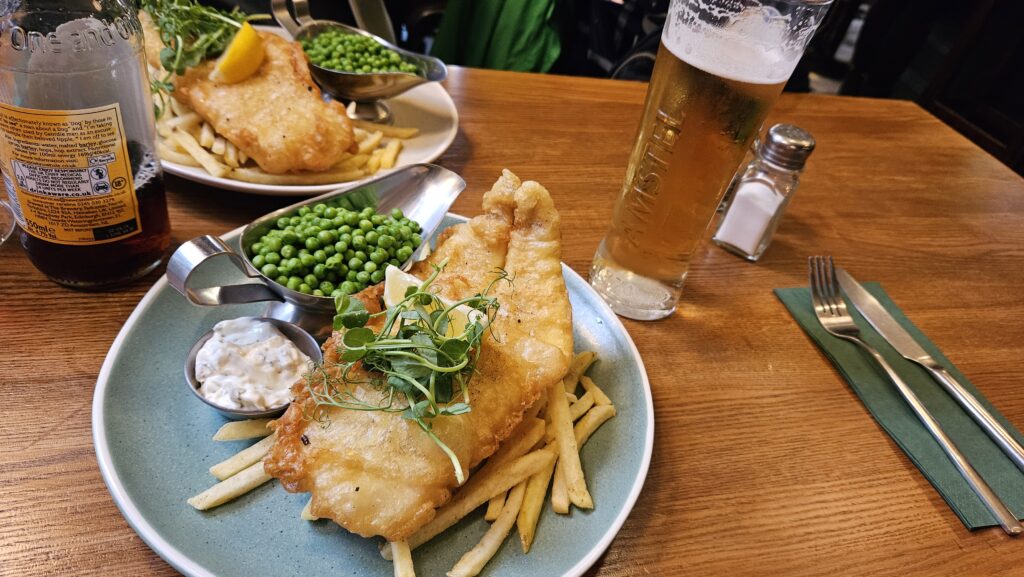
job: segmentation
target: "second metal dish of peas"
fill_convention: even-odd
[[[275,227],[246,248],[252,263],[263,275],[292,290],[315,296],[335,297],[356,293],[383,280],[386,265],[401,266],[422,243],[420,225],[404,216],[397,207],[387,214],[377,214],[373,208],[356,209],[341,198],[299,208],[295,214],[278,218]]]

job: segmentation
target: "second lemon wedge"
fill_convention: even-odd
[[[242,26],[231,41],[227,48],[217,61],[209,77],[211,81],[226,84],[232,84],[243,81],[253,75],[260,67],[264,58],[264,51],[263,42],[259,34],[247,21]]]
[[[408,287],[413,286],[418,287],[422,284],[422,280],[401,270],[397,267],[389,265],[385,270],[383,300],[386,307],[393,307],[404,299]],[[488,320],[487,316],[483,313],[466,305],[458,305],[449,314],[449,322],[445,336],[450,338],[460,335],[465,329],[466,325],[472,322],[480,322],[482,326],[486,327]],[[439,297],[440,302],[446,307],[450,306],[451,302]]]

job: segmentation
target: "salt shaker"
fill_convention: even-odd
[[[726,250],[751,261],[757,261],[770,243],[787,205],[798,185],[800,174],[808,157],[814,149],[816,143],[810,133],[794,125],[786,124],[776,124],[769,129],[754,158],[746,167],[736,185],[734,195],[712,240]]]

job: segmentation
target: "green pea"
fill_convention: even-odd
[[[375,226],[381,225],[384,221],[385,217],[379,214],[375,214],[370,217],[371,223]]]
[[[396,239],[390,235],[384,234],[378,238],[376,243],[379,247],[383,249],[387,249],[391,247],[396,243]]]
[[[386,261],[388,254],[384,251],[378,250],[370,254],[370,258],[373,263],[380,264]]]
[[[299,286],[299,291],[305,294],[312,294],[312,290],[310,285],[306,283],[301,283]]]
[[[294,291],[299,289],[299,288],[302,283],[302,279],[297,276],[290,276],[286,284],[287,288]]]
[[[370,278],[371,282],[375,284],[379,283],[384,280],[385,274],[383,270],[378,270],[371,273]]]
[[[324,212],[324,218],[331,219],[333,220],[337,215],[338,213],[337,209],[332,207],[328,207]]]
[[[348,212],[345,216],[345,223],[351,227],[356,227],[359,223],[360,217],[358,213],[354,212]]]
[[[319,289],[325,294],[329,294],[335,290],[334,284],[329,281],[322,281],[319,285]]]
[[[324,263],[328,256],[325,251],[321,250],[316,250],[313,254],[314,260],[318,263]]]
[[[346,294],[341,288],[337,288],[331,292],[330,295],[333,298],[337,298],[345,295]]]
[[[311,209],[307,206],[302,206],[297,211],[299,216],[303,216],[307,215],[311,213]]]
[[[326,277],[327,267],[323,264],[318,264],[314,266],[312,274],[318,279],[322,279]]]
[[[351,280],[347,280],[341,283],[339,290],[345,294],[353,294],[358,291],[358,287],[355,282],[349,281]]]
[[[266,264],[265,259],[263,255],[258,254],[252,258],[252,263],[255,268],[260,269]]]
[[[321,297],[325,296],[324,292],[319,289],[315,289],[312,291],[312,295]]]
[[[399,261],[403,261],[407,260],[412,256],[413,250],[407,246],[403,246],[396,251],[396,256]]]
[[[307,267],[311,267],[315,265],[316,261],[313,255],[308,253],[300,253],[300,260],[303,266]]]
[[[351,244],[352,248],[360,250],[367,248],[367,239],[363,236],[353,236]]]
[[[371,245],[376,245],[379,239],[380,235],[375,231],[371,231],[367,232],[365,236],[366,242]]]
[[[334,249],[339,253],[344,253],[348,248],[348,242],[344,240],[340,240],[334,245]]]
[[[417,233],[412,235],[411,241],[414,248],[418,248],[421,244],[422,243],[422,239],[420,235]]]
[[[283,245],[280,250],[280,257],[289,259],[295,257],[297,253],[297,248],[291,245]]]
[[[275,252],[279,251],[283,243],[281,239],[277,237],[265,237],[263,240],[263,248],[271,252]]]
[[[315,250],[319,249],[321,245],[320,241],[316,238],[311,236],[305,240],[305,247],[309,250]]]
[[[345,276],[346,280],[349,281],[355,282],[356,280],[357,271],[353,270],[350,270]]]
[[[356,280],[364,285],[369,282],[370,278],[370,273],[365,271],[361,271],[356,274]]]
[[[264,276],[271,278],[276,278],[279,274],[278,267],[274,264],[265,264],[260,270]]]
[[[356,259],[357,258],[365,262],[368,258],[368,256],[366,252],[362,251],[356,251],[354,255]]]
[[[357,257],[353,257],[353,258],[349,260],[348,265],[350,269],[355,270],[361,270],[364,265],[364,261]]]
[[[410,238],[413,233],[410,227],[405,225],[399,226],[398,232],[401,239],[406,240]]]
[[[378,267],[377,263],[371,261],[364,264],[363,270],[370,273],[377,271]]]
[[[274,265],[278,264],[281,260],[281,255],[275,252],[269,252],[264,255],[265,262],[269,264],[274,264]]]
[[[303,279],[305,283],[311,286],[315,286],[319,284],[319,279],[313,274],[307,274]]]

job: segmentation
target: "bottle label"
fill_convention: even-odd
[[[118,103],[95,108],[75,110],[34,110],[0,103],[0,165],[7,194],[19,224],[28,234],[55,243],[69,245],[93,245],[111,242],[135,235],[142,231],[121,112]]]

